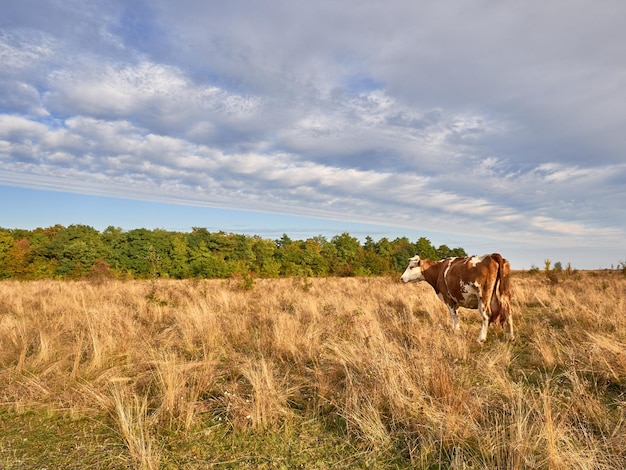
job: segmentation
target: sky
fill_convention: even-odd
[[[82,223],[103,231],[108,226],[186,231],[198,227],[278,238],[284,233],[295,239],[348,233],[359,238],[427,237],[436,246],[464,247],[469,254],[501,252],[516,270],[543,266],[545,258],[579,269],[608,268],[626,259],[626,27],[626,1],[561,0],[504,2],[492,0],[412,0],[382,1],[206,0],[6,0],[0,16],[0,228],[26,228]]]

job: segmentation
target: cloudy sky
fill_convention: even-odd
[[[13,229],[83,222],[103,230],[107,225],[184,230],[197,226],[277,238],[283,231],[297,238],[350,232],[353,236],[428,238],[436,245],[462,246],[470,253],[499,251],[511,260],[514,268],[542,267],[546,258],[579,268],[608,267],[626,259],[626,3],[621,0],[560,0],[503,2],[492,0],[307,1],[210,0],[5,0],[0,19],[0,226]]]

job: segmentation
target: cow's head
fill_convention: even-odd
[[[401,281],[405,282],[412,282],[425,280],[422,271],[421,261],[419,256],[415,255],[414,257],[410,258],[408,266],[405,271],[401,277]]]

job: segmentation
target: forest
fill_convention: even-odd
[[[417,254],[424,258],[438,259],[451,256],[466,256],[465,249],[442,245],[437,248],[424,236],[413,242],[404,236],[389,241],[386,237],[375,242],[369,235],[363,243],[346,232],[328,239],[322,235],[302,240],[293,240],[286,234],[276,240],[241,234],[209,231],[205,228],[195,227],[189,232],[168,231],[161,229],[135,229],[127,231],[111,226],[101,232],[90,226],[77,224],[68,226],[57,225],[33,230],[0,228],[0,279],[34,280],[39,279],[75,280],[92,278],[149,279],[159,278],[188,279],[230,278],[234,276],[268,278],[299,276],[326,277],[377,276],[396,273],[404,269],[410,257]]]

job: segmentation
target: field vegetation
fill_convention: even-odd
[[[513,273],[512,300],[518,340],[511,344],[503,330],[494,328],[483,346],[475,342],[480,324],[477,312],[461,309],[462,332],[451,333],[447,311],[427,284],[402,285],[396,277],[182,280],[0,281],[0,468],[182,468],[500,468],[626,469],[626,278],[620,274],[573,272],[550,277],[543,274]]]

